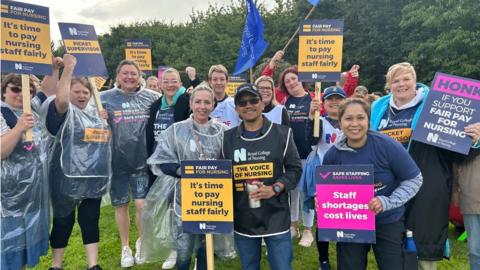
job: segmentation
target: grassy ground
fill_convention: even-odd
[[[121,269],[119,265],[120,255],[120,241],[114,219],[114,211],[112,207],[108,206],[102,208],[100,222],[101,239],[100,244],[99,264],[106,270],[115,269]],[[78,224],[75,226],[67,248],[64,263],[64,269],[69,270],[86,269],[86,260]],[[450,242],[452,246],[452,255],[450,260],[443,260],[439,265],[438,270],[446,269],[459,270],[468,269],[468,253],[466,243],[462,243],[455,240],[452,236]],[[318,254],[315,245],[309,248],[305,248],[297,245],[298,239],[294,246],[294,254],[293,269],[303,270],[318,269]],[[216,260],[215,265],[215,270],[233,270],[240,269],[240,264],[238,259],[226,262]],[[43,257],[39,265],[33,269],[48,269],[51,262],[51,255],[49,251],[48,256]],[[161,269],[161,263],[147,264],[139,266],[134,266],[134,269]],[[334,245],[330,244],[330,259],[333,265],[333,269],[336,269],[335,260],[336,262]],[[136,237],[135,231],[132,228],[130,240],[130,246],[134,249]],[[368,269],[377,269],[373,256],[370,253],[369,260],[369,265]],[[269,269],[268,263],[264,255],[261,269]],[[131,216],[134,216],[133,208],[131,208]],[[454,234],[452,229],[449,234]]]

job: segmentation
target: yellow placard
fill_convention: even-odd
[[[227,178],[196,178],[194,179],[186,178],[181,179],[181,190],[182,194],[181,198],[182,208],[182,221],[225,222],[233,222],[233,203],[232,180]]]
[[[96,88],[100,90],[102,88],[106,81],[107,80],[102,77],[96,76],[98,77],[94,77],[95,84]]]
[[[64,42],[65,47],[66,51],[70,54],[101,54],[101,51],[99,43],[97,40],[69,40],[65,39]]]
[[[127,48],[125,49],[126,59],[129,60],[136,61],[139,65],[141,70],[152,70],[152,64],[151,49],[149,48],[144,48],[146,49],[140,48]]]
[[[245,83],[246,82],[228,82],[225,89],[225,93],[230,96],[234,97],[236,93],[236,89],[241,85]]]
[[[401,128],[397,129],[392,129],[379,131],[382,133],[390,137],[403,144],[409,143],[412,132],[412,129],[410,128]]]
[[[239,165],[233,165],[233,172],[234,180],[251,180],[268,178],[272,178],[274,174],[273,162],[266,162],[262,163],[255,163]]]
[[[50,40],[50,32],[48,24],[1,17],[1,55],[2,61],[16,61],[43,64],[51,64],[52,60],[52,56]],[[4,9],[2,5],[2,13]]]
[[[308,35],[299,37],[299,58],[298,72],[341,72],[343,39],[343,36],[339,35],[323,36],[312,36]]]
[[[88,142],[92,142],[107,143],[109,140],[110,135],[110,131],[105,129],[95,128],[85,128],[83,141]]]

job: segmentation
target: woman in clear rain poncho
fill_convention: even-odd
[[[92,95],[92,89],[86,78],[72,78],[73,71],[76,64],[76,58],[66,53],[63,58],[64,67],[62,75],[57,87],[56,97],[49,98],[42,106],[42,118],[48,131],[55,139],[52,154],[49,159],[49,172],[51,196],[53,211],[53,225],[50,237],[50,242],[52,249],[52,265],[51,270],[61,269],[64,253],[75,222],[75,209],[78,208],[78,222],[81,229],[83,242],[87,255],[88,270],[97,270],[102,269],[97,265],[99,234],[99,224],[101,197],[106,193],[110,172],[111,151],[110,146],[110,131],[106,122],[103,118],[107,117],[106,112],[102,112],[102,117],[90,102]]]
[[[32,113],[23,112],[22,83],[21,74],[9,74],[2,80],[1,91],[0,135],[1,147],[1,205],[0,209],[1,239],[1,270],[16,270],[35,266],[39,261],[39,257],[47,254],[48,249],[49,211],[48,184],[46,169],[48,139],[42,131],[41,123],[38,113],[41,103],[54,92],[53,87],[56,83],[54,78],[58,77],[58,71],[62,59],[55,58],[53,62],[53,76],[46,76],[42,84],[42,90],[36,93],[33,81],[30,79],[30,89],[32,109]],[[31,128],[33,135],[33,142],[25,141],[24,132]]]
[[[108,123],[112,132],[112,172],[110,194],[112,204],[115,208],[115,218],[119,231],[122,248],[120,261],[121,267],[132,267],[134,263],[141,264],[139,252],[142,240],[138,238],[135,245],[136,249],[135,260],[129,245],[130,220],[129,211],[129,202],[132,195],[135,205],[135,218],[138,235],[142,235],[142,226],[141,219],[144,200],[148,192],[148,185],[149,179],[146,161],[148,157],[145,136],[146,126],[149,116],[149,108],[160,97],[160,93],[144,88],[141,83],[141,70],[136,61],[123,60],[119,64],[116,71],[116,86],[112,89],[101,92],[100,96],[108,115]]]
[[[227,126],[209,117],[214,105],[214,97],[213,92],[208,86],[201,84],[194,89],[190,97],[190,104],[193,114],[189,119],[176,123],[171,126],[163,132],[154,153],[147,161],[151,167],[154,174],[158,176],[150,190],[145,202],[143,219],[144,225],[143,243],[141,255],[148,261],[164,260],[168,255],[171,248],[176,249],[178,254],[176,264],[178,269],[189,269],[192,253],[195,248],[197,259],[197,270],[206,269],[205,248],[204,236],[182,233],[181,210],[180,169],[180,161],[188,160],[216,159],[220,157],[223,133]],[[232,237],[220,237],[221,241],[215,241],[216,253],[222,257],[228,257],[234,255]]]

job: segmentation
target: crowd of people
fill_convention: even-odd
[[[0,127],[1,151],[1,269],[17,270],[35,266],[51,246],[52,252],[51,270],[60,270],[77,213],[89,270],[101,270],[98,260],[100,235],[99,226],[101,197],[109,193],[121,242],[120,265],[126,267],[163,260],[163,269],[190,269],[192,262],[198,270],[207,269],[205,236],[182,232],[180,162],[186,160],[229,159],[234,167],[259,163],[269,164],[269,176],[250,179],[233,176],[234,235],[215,235],[215,255],[226,260],[239,257],[242,269],[259,270],[264,243],[271,270],[292,269],[293,241],[299,237],[299,246],[310,247],[315,241],[319,254],[318,267],[322,270],[331,269],[328,242],[320,241],[314,227],[316,204],[315,167],[325,165],[373,164],[374,170],[375,194],[367,206],[375,214],[376,244],[336,243],[337,269],[367,269],[367,253],[372,249],[379,269],[437,269],[437,262],[444,258],[448,243],[449,210],[452,192],[455,204],[459,204],[463,212],[467,233],[471,269],[480,270],[480,182],[478,178],[480,123],[470,123],[464,131],[473,140],[470,155],[459,154],[410,139],[429,92],[428,86],[417,82],[414,67],[408,63],[393,64],[386,73],[386,87],[390,93],[371,92],[360,84],[359,66],[355,65],[341,76],[336,85],[326,87],[318,97],[310,90],[310,85],[299,81],[297,66],[291,66],[282,71],[276,86],[273,77],[277,63],[283,56],[283,51],[278,51],[256,81],[239,85],[233,98],[225,93],[229,77],[227,69],[221,64],[211,66],[203,83],[193,67],[186,67],[188,82],[182,83],[179,70],[167,68],[160,78],[153,76],[144,80],[137,62],[124,60],[117,66],[114,88],[100,92],[100,104],[95,103],[93,87],[86,78],[72,77],[77,59],[69,54],[52,59],[53,72],[39,83],[30,77],[31,113],[23,112],[21,75],[9,74],[2,79]],[[405,230],[413,231],[419,259],[407,267],[405,252]],[[135,222],[138,238],[135,242],[135,254],[130,247],[130,225],[129,204],[132,199],[135,207]],[[314,136],[314,117],[320,113],[320,136]],[[23,137],[27,130],[33,130],[33,141],[29,142]],[[250,155],[237,155],[240,149]]]

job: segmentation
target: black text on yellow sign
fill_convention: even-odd
[[[109,140],[110,135],[110,131],[105,129],[95,128],[85,128],[84,135],[84,139],[82,139],[86,142],[90,142],[107,143]]]
[[[263,163],[255,163],[238,165],[234,165],[233,168],[234,180],[248,180],[261,179],[272,178],[274,174],[273,162],[265,162]]]
[[[125,49],[126,57],[127,61],[128,60],[136,61],[139,65],[141,70],[152,70],[152,64],[151,49],[149,48],[144,49],[136,48],[132,48],[134,49],[127,48],[129,49]]]
[[[197,179],[183,178],[181,181],[181,186],[182,194],[181,198],[182,208],[182,221],[227,222],[233,222],[233,204],[232,183],[231,179],[216,178],[214,179],[201,178]]]
[[[392,129],[379,131],[382,133],[394,139],[398,142],[404,144],[408,143],[410,140],[411,135],[412,133],[412,129],[410,128],[400,128],[396,129]]]
[[[47,64],[51,64],[51,58],[50,35],[49,24],[40,23],[1,17],[1,53],[2,61],[16,61],[32,63]]]
[[[99,43],[97,40],[64,40],[64,44],[67,52],[71,54],[101,54],[101,51]]]
[[[299,41],[299,72],[340,72],[341,70],[343,40],[343,36],[300,36]]]

